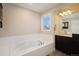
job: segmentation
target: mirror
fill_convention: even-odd
[[[70,15],[64,17],[65,21],[66,19],[70,21],[69,22],[68,24],[64,24],[66,30],[67,28],[68,27],[66,26],[71,25],[69,26],[70,30],[71,33],[79,34],[79,12],[75,13],[74,13]],[[67,22],[66,21],[66,23],[67,23]]]

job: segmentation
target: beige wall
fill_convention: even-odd
[[[40,20],[41,22],[40,18],[40,14],[34,12],[26,9],[15,6],[8,4],[3,4],[3,29],[0,30],[0,37],[5,36],[9,36],[22,35],[33,33],[37,33],[40,32]]]

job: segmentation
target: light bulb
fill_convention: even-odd
[[[72,14],[70,10],[67,11],[68,14]]]
[[[72,14],[70,11],[69,14]]]
[[[67,12],[71,12],[69,9]]]
[[[62,13],[65,15],[67,15],[67,13],[65,12]]]
[[[64,15],[68,15],[67,11]]]
[[[59,13],[60,16],[65,16],[61,13]]]

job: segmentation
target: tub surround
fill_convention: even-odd
[[[55,51],[54,46],[53,47],[54,43],[51,42],[47,43],[43,42],[45,43],[39,47],[36,47],[31,50],[30,53],[26,53],[22,56],[45,56],[50,54],[50,53]]]
[[[28,56],[34,56],[32,55],[38,56],[42,56],[47,55],[51,52],[55,51],[55,48],[54,43],[55,45],[54,41],[54,37],[50,34],[44,34],[40,33],[42,34],[32,34],[20,36],[6,37],[0,38],[0,46],[1,44],[0,49],[0,56],[23,56],[21,55]],[[30,45],[31,47],[31,43],[33,45],[32,48],[25,47],[25,46],[29,46]]]

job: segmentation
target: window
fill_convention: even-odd
[[[44,31],[50,31],[51,27],[51,15],[44,15],[43,17],[42,15],[41,24],[41,30]]]

